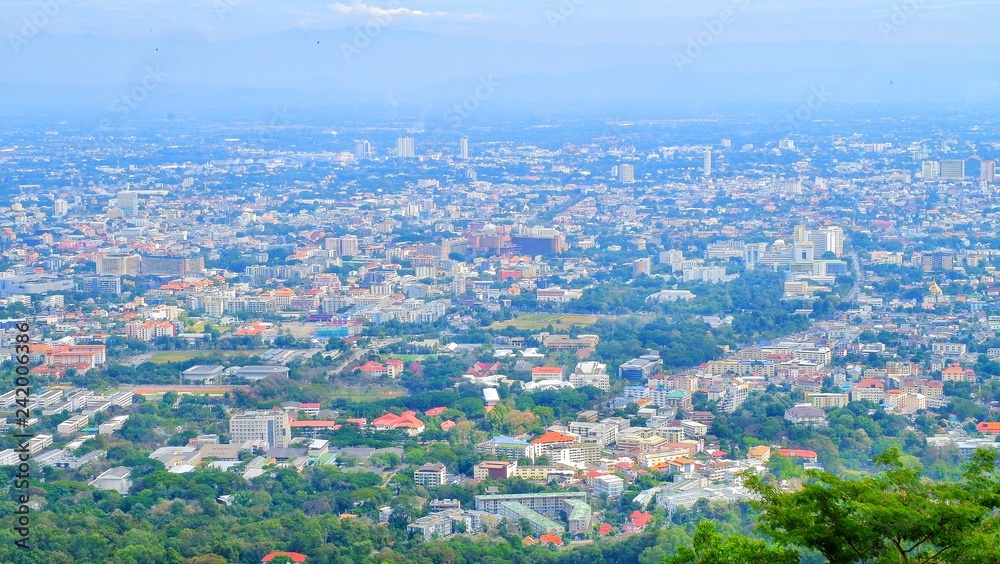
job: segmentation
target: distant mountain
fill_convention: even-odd
[[[212,42],[187,39],[114,40],[85,35],[58,37],[42,34],[13,49],[0,50],[0,104],[11,111],[30,108],[73,108],[121,114],[121,104],[136,112],[171,110],[282,106],[335,106],[414,110],[447,118],[463,108],[472,112],[518,108],[549,109],[675,105],[700,107],[723,103],[758,103],[788,106],[791,112],[815,100],[817,91],[829,94],[820,105],[862,102],[887,103],[992,103],[1000,100],[1000,49],[926,44],[901,46],[857,43],[709,44],[705,47],[605,45],[584,47],[455,38],[418,32],[383,29],[371,37],[352,29],[316,32],[289,32],[257,38]]]

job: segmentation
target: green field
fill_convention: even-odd
[[[566,330],[574,326],[583,327],[593,325],[599,318],[595,316],[563,314],[522,314],[511,320],[495,323],[490,328],[501,329],[508,327],[514,327],[518,329],[535,331],[544,329],[551,325],[556,330]]]
[[[219,352],[225,357],[248,356],[256,356],[265,352],[265,348],[260,350],[215,351],[173,351],[161,352],[154,355],[149,361],[155,364],[163,364],[169,362],[181,362],[201,357],[204,357],[214,353]]]
[[[326,404],[336,399],[345,398],[357,402],[367,402],[393,398],[406,395],[406,391],[400,388],[371,386],[361,387],[352,387],[321,385],[313,385],[306,388],[311,391],[315,391],[319,394],[321,403]]]

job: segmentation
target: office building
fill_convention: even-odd
[[[712,152],[710,148],[705,150],[703,164],[703,168],[704,176],[708,177],[712,175]]]
[[[414,139],[411,137],[402,137],[397,139],[396,150],[396,156],[400,158],[414,158],[415,154]]]
[[[122,210],[126,215],[133,216],[138,214],[139,206],[139,195],[137,192],[129,191],[123,191],[118,193],[116,198],[118,209]]]
[[[937,161],[923,161],[921,167],[921,177],[926,180],[931,179],[937,179],[940,175],[940,163]]]
[[[373,154],[370,142],[366,140],[355,140],[353,154],[356,160],[367,160],[371,158]]]
[[[68,215],[69,203],[65,200],[60,198],[56,198],[54,202],[54,217],[63,217]]]
[[[460,141],[460,148],[459,155],[460,159],[465,160],[469,160],[469,137],[463,136]]]
[[[621,182],[626,184],[634,182],[634,165],[628,164],[624,164],[619,167],[619,178]]]
[[[142,258],[138,255],[103,255],[96,257],[95,261],[96,265],[96,272],[98,276],[138,276],[140,272]]]
[[[143,276],[168,276],[181,278],[201,273],[205,270],[204,257],[169,257],[143,256],[141,259],[140,271]]]
[[[980,180],[987,183],[995,183],[995,161],[991,160],[981,160]]]
[[[646,379],[655,374],[664,363],[657,353],[643,356],[628,361],[619,367],[619,377],[626,380],[635,381],[640,381]]]
[[[942,160],[940,163],[940,178],[946,180],[963,180],[965,177],[965,160]]]
[[[633,278],[637,278],[642,275],[651,276],[651,258],[639,258],[632,262],[632,274]]]
[[[288,412],[279,410],[262,411],[249,411],[237,414],[230,418],[230,443],[241,445],[250,442],[264,442],[264,449],[276,448],[288,448],[291,437],[290,417]]]
[[[444,464],[438,463],[427,463],[420,467],[414,471],[414,481],[417,486],[426,487],[437,487],[445,484],[446,478],[446,468]]]

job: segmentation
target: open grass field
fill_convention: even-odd
[[[537,331],[542,330],[550,325],[557,330],[566,330],[574,326],[583,327],[593,325],[598,320],[597,316],[565,314],[548,314],[535,313],[531,314],[521,314],[511,320],[495,323],[491,327],[495,329],[502,329],[508,327],[514,327],[521,330]]]
[[[180,362],[206,356],[211,352],[217,351],[167,351],[157,353],[148,361],[157,364],[163,364],[169,362]],[[220,351],[224,357],[248,356],[257,356],[265,352],[266,349],[258,350]]]
[[[406,391],[401,388],[372,386],[358,387],[336,386],[322,385],[308,388],[315,388],[321,397],[320,402],[326,404],[338,398],[345,398],[357,402],[367,402],[385,399],[389,399],[406,395]]]

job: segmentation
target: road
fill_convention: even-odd
[[[357,350],[353,352],[339,365],[330,371],[331,376],[339,375],[350,365],[371,352],[377,351],[383,347],[402,341],[400,338],[389,338],[385,339],[377,339],[372,341],[366,348]]]

